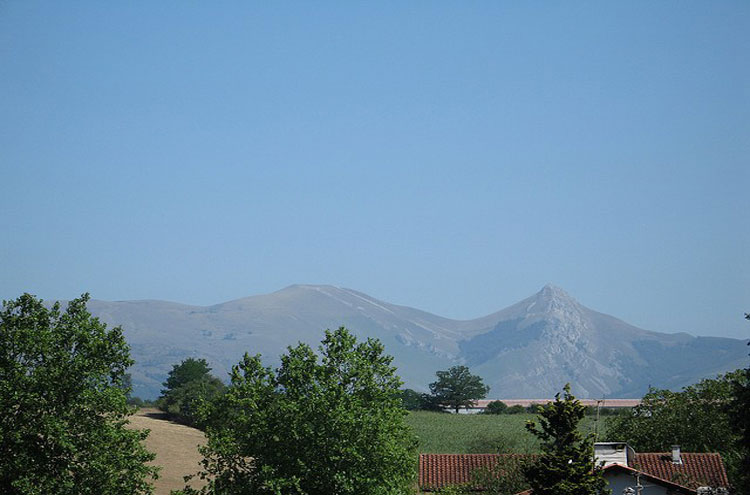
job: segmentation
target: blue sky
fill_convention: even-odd
[[[70,298],[88,290],[96,299],[162,299],[203,305],[276,290],[294,283],[325,283],[357,289],[379,298],[455,318],[475,318],[513,304],[551,282],[566,289],[583,304],[650,330],[746,338],[750,332],[741,314],[750,310],[750,233],[748,226],[750,165],[750,4],[746,2],[179,2],[8,2],[0,3],[0,219],[0,297],[10,299],[27,290],[46,299]]]

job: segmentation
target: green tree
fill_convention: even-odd
[[[482,413],[492,415],[505,414],[508,407],[503,401],[495,400],[497,401],[492,401],[488,403],[485,409]]]
[[[210,374],[211,369],[205,359],[187,358],[177,365],[173,365],[173,369],[169,373],[167,380],[163,383],[165,387],[157,403],[159,408],[167,413],[180,422],[200,427],[197,414],[197,409],[202,402],[212,400],[224,392],[225,386],[220,380]]]
[[[643,398],[641,404],[633,408],[629,414],[614,416],[607,424],[607,439],[614,441],[626,441],[637,451],[655,452],[668,451],[671,445],[680,445],[682,450],[690,452],[720,452],[733,485],[739,476],[739,453],[736,447],[738,432],[732,426],[733,416],[731,409],[734,402],[736,384],[747,384],[744,370],[737,370],[713,379],[705,379],[698,383],[684,388],[679,392],[652,388]],[[747,410],[739,416],[747,417]]]
[[[181,386],[193,381],[198,380],[210,375],[211,369],[205,359],[186,358],[179,364],[175,364],[169,373],[167,379],[162,385],[166,388],[161,391],[163,396],[171,391]]]
[[[539,414],[539,426],[533,421],[528,421],[525,427],[541,441],[541,453],[534,462],[525,467],[524,474],[535,495],[597,495],[609,493],[602,469],[594,465],[593,435],[584,437],[577,428],[585,413],[585,407],[570,392],[570,385],[566,383],[562,400],[559,393],[555,395],[555,400],[546,405]]]
[[[733,397],[728,410],[730,423],[737,435],[735,446],[738,455],[736,471],[736,475],[733,480],[734,487],[739,493],[750,494],[750,366],[739,372],[737,377],[732,380]],[[745,313],[745,318],[750,320],[750,314]]]
[[[412,389],[407,389],[399,390],[399,392],[403,407],[407,410],[420,410],[422,407],[422,398],[420,393]]]
[[[49,308],[32,295],[25,294],[13,301],[4,301],[0,317],[0,493],[11,495],[25,494],[88,495],[108,494],[127,495],[153,493],[149,480],[156,477],[156,469],[144,463],[155,458],[141,444],[148,432],[125,428],[131,410],[126,402],[125,371],[133,362],[120,327],[109,329],[87,311],[88,293],[70,302],[63,313],[58,302]]]
[[[461,407],[469,407],[474,404],[476,400],[485,398],[489,391],[489,387],[483,384],[481,377],[471,374],[469,368],[465,366],[455,366],[446,371],[437,371],[436,373],[438,380],[429,385],[430,391],[437,401],[452,408],[458,413]]]
[[[400,395],[403,406],[407,410],[414,411],[418,410],[423,411],[445,412],[444,411],[441,405],[431,394],[419,393],[411,389],[404,389],[400,391]]]
[[[276,370],[263,366],[260,357],[246,355],[232,371],[230,385],[225,394],[207,405],[204,411],[208,444],[202,450],[204,456],[202,476],[211,480],[199,493],[229,495],[247,494],[368,495],[405,494],[411,492],[414,473],[416,440],[405,422],[405,414],[398,391],[401,382],[395,373],[391,357],[383,354],[384,349],[380,341],[369,339],[361,344],[343,327],[333,332],[327,330],[317,355],[306,343],[290,347]],[[198,493],[187,487],[183,493]]]

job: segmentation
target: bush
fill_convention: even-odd
[[[503,414],[507,411],[508,407],[504,402],[500,401],[490,401],[487,405],[484,411],[482,411],[482,414]]]

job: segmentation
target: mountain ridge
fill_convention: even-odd
[[[578,396],[641,396],[650,385],[680,387],[707,376],[744,365],[745,349],[741,340],[716,337],[694,337],[685,333],[668,334],[641,329],[616,318],[585,307],[562,289],[548,283],[537,293],[496,312],[470,320],[454,320],[414,308],[385,302],[357,290],[327,285],[295,284],[271,293],[250,296],[207,306],[198,306],[158,300],[124,301],[90,301],[89,310],[109,325],[122,325],[136,363],[132,369],[135,395],[151,398],[157,395],[170,367],[187,357],[206,357],[217,375],[223,377],[245,352],[262,354],[267,363],[275,366],[286,347],[303,341],[316,348],[325,329],[346,326],[360,338],[375,337],[382,341],[408,387],[424,391],[435,378],[434,371],[465,363],[491,387],[490,396],[551,397],[568,381]]]

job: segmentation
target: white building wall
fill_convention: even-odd
[[[633,474],[619,472],[617,473],[607,474],[605,477],[609,484],[611,491],[611,495],[623,495],[625,489],[629,487],[633,488],[635,494],[636,492],[636,478]],[[669,492],[666,487],[650,482],[642,475],[640,478],[640,483],[644,488],[640,491],[641,495],[667,495]]]

